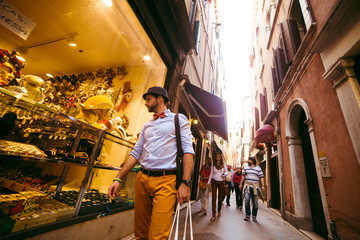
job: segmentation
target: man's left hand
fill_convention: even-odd
[[[186,185],[183,183],[182,183],[179,188],[177,192],[177,200],[180,204],[180,206],[183,202],[191,200],[190,199],[190,187]]]

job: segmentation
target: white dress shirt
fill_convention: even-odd
[[[137,160],[141,162],[141,167],[148,170],[171,170],[176,169],[176,160],[177,150],[175,126],[174,118],[176,114],[167,109],[165,112],[165,118],[152,119],[145,123],[140,133],[139,138],[134,148],[131,152],[130,155],[134,156]],[[186,153],[194,154],[194,150],[192,144],[192,137],[189,122],[185,115],[179,113],[179,120],[181,140],[183,152]]]

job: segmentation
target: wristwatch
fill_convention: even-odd
[[[188,186],[190,187],[192,182],[191,180],[182,180],[181,183],[183,183]]]

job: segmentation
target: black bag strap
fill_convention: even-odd
[[[177,147],[177,152],[176,163],[177,167],[176,172],[176,189],[178,189],[180,187],[182,179],[183,171],[182,161],[183,157],[183,151],[181,141],[180,128],[179,123],[179,119],[178,114],[176,114],[174,120],[175,124],[175,128]]]
[[[183,156],[183,151],[181,141],[180,129],[179,122],[179,118],[177,113],[175,116],[174,122],[175,121],[176,140],[177,144],[177,156],[178,158],[182,158]]]

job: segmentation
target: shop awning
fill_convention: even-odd
[[[275,138],[274,132],[275,130],[273,126],[269,124],[265,124],[256,131],[255,138],[255,145],[258,146],[260,142],[261,143],[267,143],[272,142],[276,139]]]
[[[184,85],[185,90],[190,101],[195,110],[198,117],[205,129],[213,132],[222,138],[227,141],[228,139],[227,126],[226,105],[224,101],[220,98],[188,82],[187,81]]]

